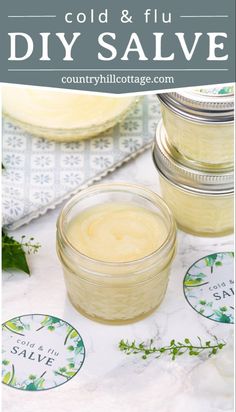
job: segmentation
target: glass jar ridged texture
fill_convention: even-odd
[[[160,183],[163,197],[173,213],[180,229],[195,235],[202,236],[222,236],[232,233],[234,228],[234,197],[233,193],[216,195],[207,193],[196,193],[193,191],[185,189],[172,183],[167,179],[160,175]]]
[[[122,184],[100,185],[82,191],[66,204],[59,217],[57,227],[57,252],[62,264],[66,286],[69,298],[76,309],[89,318],[106,323],[128,323],[143,318],[156,309],[163,299],[167,288],[171,264],[175,254],[176,244],[176,229],[175,222],[169,209],[159,196],[143,187],[120,183]],[[90,210],[94,211],[102,209],[121,204],[126,206],[130,210],[140,208],[160,220],[165,228],[165,234],[158,248],[147,255],[135,260],[115,261],[114,251],[112,251],[113,261],[111,262],[92,258],[82,253],[72,245],[68,235],[70,225],[74,218],[80,214],[83,218]],[[126,228],[126,232],[132,231],[132,235],[140,235],[139,230],[134,227],[135,222],[131,222]],[[121,222],[116,223],[116,215],[114,215],[114,223],[111,228],[112,236]],[[97,223],[93,223],[89,228],[90,235],[95,230]]]
[[[176,149],[182,154],[188,158],[200,164],[213,165],[218,165],[223,168],[232,166],[234,159],[234,127],[232,123],[210,124],[194,122],[178,115],[162,104],[162,116],[169,140]]]
[[[188,89],[178,92],[162,94],[158,95],[161,103],[161,109],[164,126],[167,133],[167,137],[169,141],[181,155],[196,163],[198,168],[215,167],[219,169],[228,169],[233,166],[234,158],[234,87],[232,86],[205,88]]]
[[[162,195],[175,217],[177,223],[180,228],[185,231],[196,235],[205,236],[222,236],[233,232],[234,226],[234,175],[233,170],[227,171],[218,170],[210,171],[205,171],[192,168],[192,163],[185,160],[169,143],[166,131],[161,121],[157,128],[156,137],[153,149],[153,160],[158,173],[160,182]]]

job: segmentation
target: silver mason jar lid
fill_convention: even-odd
[[[234,189],[234,170],[226,171],[207,171],[194,169],[188,164],[185,161],[173,147],[168,144],[166,132],[161,120],[157,127],[155,140],[153,147],[153,157],[154,163],[159,173],[169,180],[172,183],[187,190],[199,193],[212,194],[212,195],[233,193]]]
[[[234,84],[222,84],[224,85],[207,86],[192,88],[188,88],[175,91],[175,92],[159,94],[157,96],[164,105],[177,114],[190,120],[204,123],[227,122],[233,122],[234,118]]]

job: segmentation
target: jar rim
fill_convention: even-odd
[[[185,185],[181,185],[171,180],[159,169],[158,170],[160,177],[174,187],[189,194],[196,196],[201,196],[206,197],[204,196],[209,196],[213,198],[219,196],[224,196],[231,197],[233,194],[234,196],[234,190],[224,191],[220,192],[216,192],[204,190],[199,190]],[[156,165],[155,160],[153,157],[153,160],[156,167]]]
[[[203,123],[232,123],[234,119],[234,84],[224,84],[222,85],[218,85],[190,88],[186,88],[167,93],[161,93],[157,95],[158,98],[163,105],[171,110],[176,114],[188,120]],[[223,93],[221,92],[224,88],[230,91]]]
[[[158,171],[174,184],[197,193],[222,194],[233,193],[234,187],[234,174],[233,169],[219,171],[193,168],[192,165],[180,160],[177,153],[172,146],[168,145],[168,137],[162,121],[160,121],[157,127],[155,140],[153,146],[153,158],[154,164]]]
[[[144,186],[131,183],[118,182],[114,183],[105,183],[97,185],[84,189],[72,197],[64,206],[59,215],[57,222],[57,227],[58,233],[69,248],[76,254],[87,261],[94,264],[98,263],[104,265],[104,267],[117,267],[117,265],[121,265],[124,267],[128,267],[132,265],[142,263],[162,253],[166,246],[174,244],[176,239],[176,224],[172,213],[166,203],[158,194]],[[169,228],[168,233],[163,243],[156,249],[154,251],[143,257],[129,261],[122,261],[114,262],[97,259],[88,256],[75,248],[66,235],[63,229],[64,216],[78,203],[78,201],[83,199],[88,195],[96,194],[102,191],[107,192],[111,191],[120,192],[124,191],[129,192],[132,190],[137,190],[144,193],[147,199],[155,205],[155,201],[162,212],[164,212],[169,221]],[[134,194],[141,196],[138,192]]]

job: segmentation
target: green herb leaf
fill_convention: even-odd
[[[26,259],[25,252],[22,248],[21,244],[15,240],[11,237],[3,233],[2,242],[2,266],[3,270],[12,269],[20,270],[30,275],[30,270]]]
[[[8,236],[3,230],[2,232],[2,269],[7,270],[12,269],[22,271],[30,276],[30,270],[27,261],[26,257],[26,253],[32,253],[30,252],[36,253],[41,245],[38,244],[32,244],[33,238],[32,238],[27,242],[24,241],[25,236],[22,236],[22,241],[20,242],[16,241],[13,237]]]
[[[170,356],[172,360],[175,360],[177,356],[180,356],[186,353],[190,356],[198,356],[204,351],[210,356],[217,354],[226,344],[225,342],[219,342],[215,336],[213,342],[209,341],[202,343],[202,339],[199,337],[197,337],[199,343],[195,345],[187,338],[185,338],[183,343],[172,339],[168,346],[158,347],[153,346],[153,339],[151,339],[149,344],[145,345],[144,343],[138,344],[134,341],[130,343],[122,339],[119,343],[119,350],[124,351],[127,355],[134,354],[141,354],[141,359],[147,359],[147,357],[155,353],[157,359],[158,358],[165,353]]]

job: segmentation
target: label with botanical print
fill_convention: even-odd
[[[198,87],[200,88],[195,89],[196,92],[204,95],[217,96],[225,96],[230,95],[230,96],[234,94],[234,84],[229,84],[225,85],[219,85],[203,87]]]
[[[77,330],[65,321],[54,316],[39,314],[30,314],[14,318],[2,324],[2,382],[7,385],[19,389],[29,391],[40,391],[55,388],[67,382],[77,374],[83,364],[85,356],[85,349],[83,341]]]
[[[214,321],[224,323],[234,323],[234,252],[221,252],[219,253],[215,253],[202,258],[193,264],[188,270],[184,279],[184,293],[188,302],[198,313],[207,318]]]

